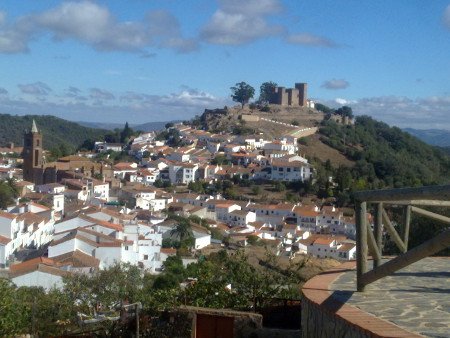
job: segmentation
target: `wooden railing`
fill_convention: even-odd
[[[368,284],[392,274],[396,271],[422,259],[432,255],[450,246],[450,228],[445,229],[435,237],[408,251],[408,243],[411,214],[416,213],[434,220],[450,224],[450,218],[442,215],[419,208],[419,206],[429,206],[450,207],[450,185],[443,186],[432,186],[426,187],[368,191],[355,192],[356,218],[357,274],[357,291],[363,291]],[[382,264],[382,241],[383,227],[389,233],[390,237],[402,253],[398,256]],[[402,233],[398,233],[385,210],[385,206],[397,206],[403,208]],[[368,203],[375,206],[373,231],[368,219],[367,209]],[[373,269],[368,272],[368,256],[369,252],[373,258]]]

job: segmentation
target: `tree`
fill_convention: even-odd
[[[336,110],[335,109],[335,114],[339,115],[343,117],[353,118],[354,115],[353,114],[352,108],[347,106],[344,106],[340,108]]]
[[[270,102],[275,89],[278,85],[274,82],[270,81],[269,82],[265,82],[261,84],[260,88],[260,92],[259,101],[262,103],[266,103]]]
[[[18,197],[18,190],[14,179],[8,179],[4,181],[0,181],[0,209],[6,209],[6,207],[14,202],[14,198]]]
[[[243,108],[245,104],[249,102],[250,99],[254,97],[255,89],[251,86],[245,82],[239,82],[241,83],[236,83],[236,85],[235,86],[230,88],[232,92],[231,96],[233,100],[233,101],[241,103],[242,107]]]
[[[262,190],[260,186],[258,185],[256,185],[252,187],[252,193],[255,195],[257,195],[261,194]]]
[[[193,237],[193,235],[190,222],[189,220],[181,217],[180,216],[177,220],[178,222],[177,226],[172,229],[170,233],[170,235],[176,238],[179,238],[181,244],[184,244],[189,242]]]
[[[120,142],[123,143],[127,143],[132,135],[133,135],[133,129],[130,128],[128,124],[128,122],[126,122],[126,123],[123,130],[121,131],[120,136]]]
[[[333,109],[325,105],[320,103],[316,103],[315,105],[315,109],[322,112],[326,114],[331,114],[333,111]]]

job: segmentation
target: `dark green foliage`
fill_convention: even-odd
[[[193,181],[188,184],[188,189],[200,194],[203,194],[207,190],[209,185],[207,182],[200,180],[196,181]]]
[[[162,141],[166,141],[166,144],[172,147],[177,147],[182,145],[182,140],[178,130],[174,128],[169,128],[171,129],[161,131],[156,137],[156,140]]]
[[[36,122],[38,129],[43,134],[43,145],[45,149],[50,149],[58,147],[62,144],[71,149],[77,148],[82,145],[85,140],[88,139],[102,141],[107,131],[105,130],[84,127],[74,122],[70,122],[50,115],[37,115],[15,116],[7,114],[0,114],[0,145],[5,145],[10,141],[17,145],[22,145],[24,131],[31,129],[33,118]]]
[[[280,181],[278,181],[274,183],[274,191],[281,192],[286,190],[286,187],[284,183]]]
[[[48,162],[56,161],[58,158],[67,156],[74,153],[75,149],[70,146],[68,146],[64,143],[62,143],[50,149],[50,156],[46,158]]]
[[[247,235],[247,240],[248,244],[252,245],[256,245],[260,240],[260,238],[258,236],[254,235],[249,235],[248,237]]]
[[[350,159],[356,161],[355,166],[351,169],[339,169],[336,173],[328,167],[329,176],[337,177],[341,192],[350,187],[356,190],[365,189],[374,189],[388,187],[402,187],[441,184],[449,181],[450,175],[450,158],[437,148],[426,144],[396,127],[390,127],[384,123],[376,121],[367,116],[356,117],[355,126],[343,126],[331,121],[325,121],[320,129],[321,138],[323,142],[345,154]]]
[[[326,114],[331,114],[334,110],[331,108],[327,106],[320,103],[316,103],[315,105],[315,109],[322,112]]]
[[[69,299],[68,294],[58,290],[50,290],[47,294],[42,288],[34,287],[24,287],[18,288],[9,281],[5,279],[0,278],[0,307],[1,311],[0,320],[0,336],[6,337],[29,334],[36,336],[54,336],[62,334],[65,330],[68,323],[75,318],[75,308]]]
[[[352,108],[347,106],[342,106],[344,107],[339,108],[333,112],[335,113],[333,114],[339,115],[343,117],[346,117],[353,118],[353,113]]]
[[[220,155],[216,155],[214,159],[211,162],[211,164],[218,165],[228,164],[231,162],[225,157],[227,156],[223,155],[219,154]]]
[[[231,96],[233,100],[233,101],[241,103],[242,107],[247,103],[248,103],[251,98],[253,98],[255,92],[254,88],[245,82],[239,82],[241,83],[236,83],[236,85],[235,86],[230,88],[232,92]]]
[[[121,131],[120,136],[120,143],[128,143],[130,139],[131,135],[132,136],[134,132],[129,126],[127,121],[126,123],[123,130]]]
[[[2,209],[6,209],[7,206],[13,204],[15,198],[17,198],[19,194],[14,179],[6,179],[8,180],[0,181],[0,210]]]
[[[275,88],[276,87],[278,86],[277,83],[270,81],[269,82],[265,82],[261,84],[260,88],[260,92],[259,101],[262,102],[270,102],[272,96]]]
[[[158,180],[155,180],[154,185],[155,187],[160,188],[170,188],[172,186],[170,182],[168,181],[164,181],[160,179],[156,179]]]

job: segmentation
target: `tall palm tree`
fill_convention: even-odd
[[[193,238],[193,234],[191,226],[190,221],[186,219],[181,219],[183,220],[179,220],[177,226],[172,229],[170,233],[171,237],[179,238],[180,242],[182,243],[189,239]]]

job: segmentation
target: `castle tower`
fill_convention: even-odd
[[[23,161],[23,179],[37,184],[42,184],[42,164],[43,150],[42,139],[42,135],[38,130],[35,121],[33,120],[31,131],[24,134]]]
[[[299,99],[298,105],[305,107],[307,106],[307,83],[295,83],[295,88],[298,89],[299,93],[298,95]]]

